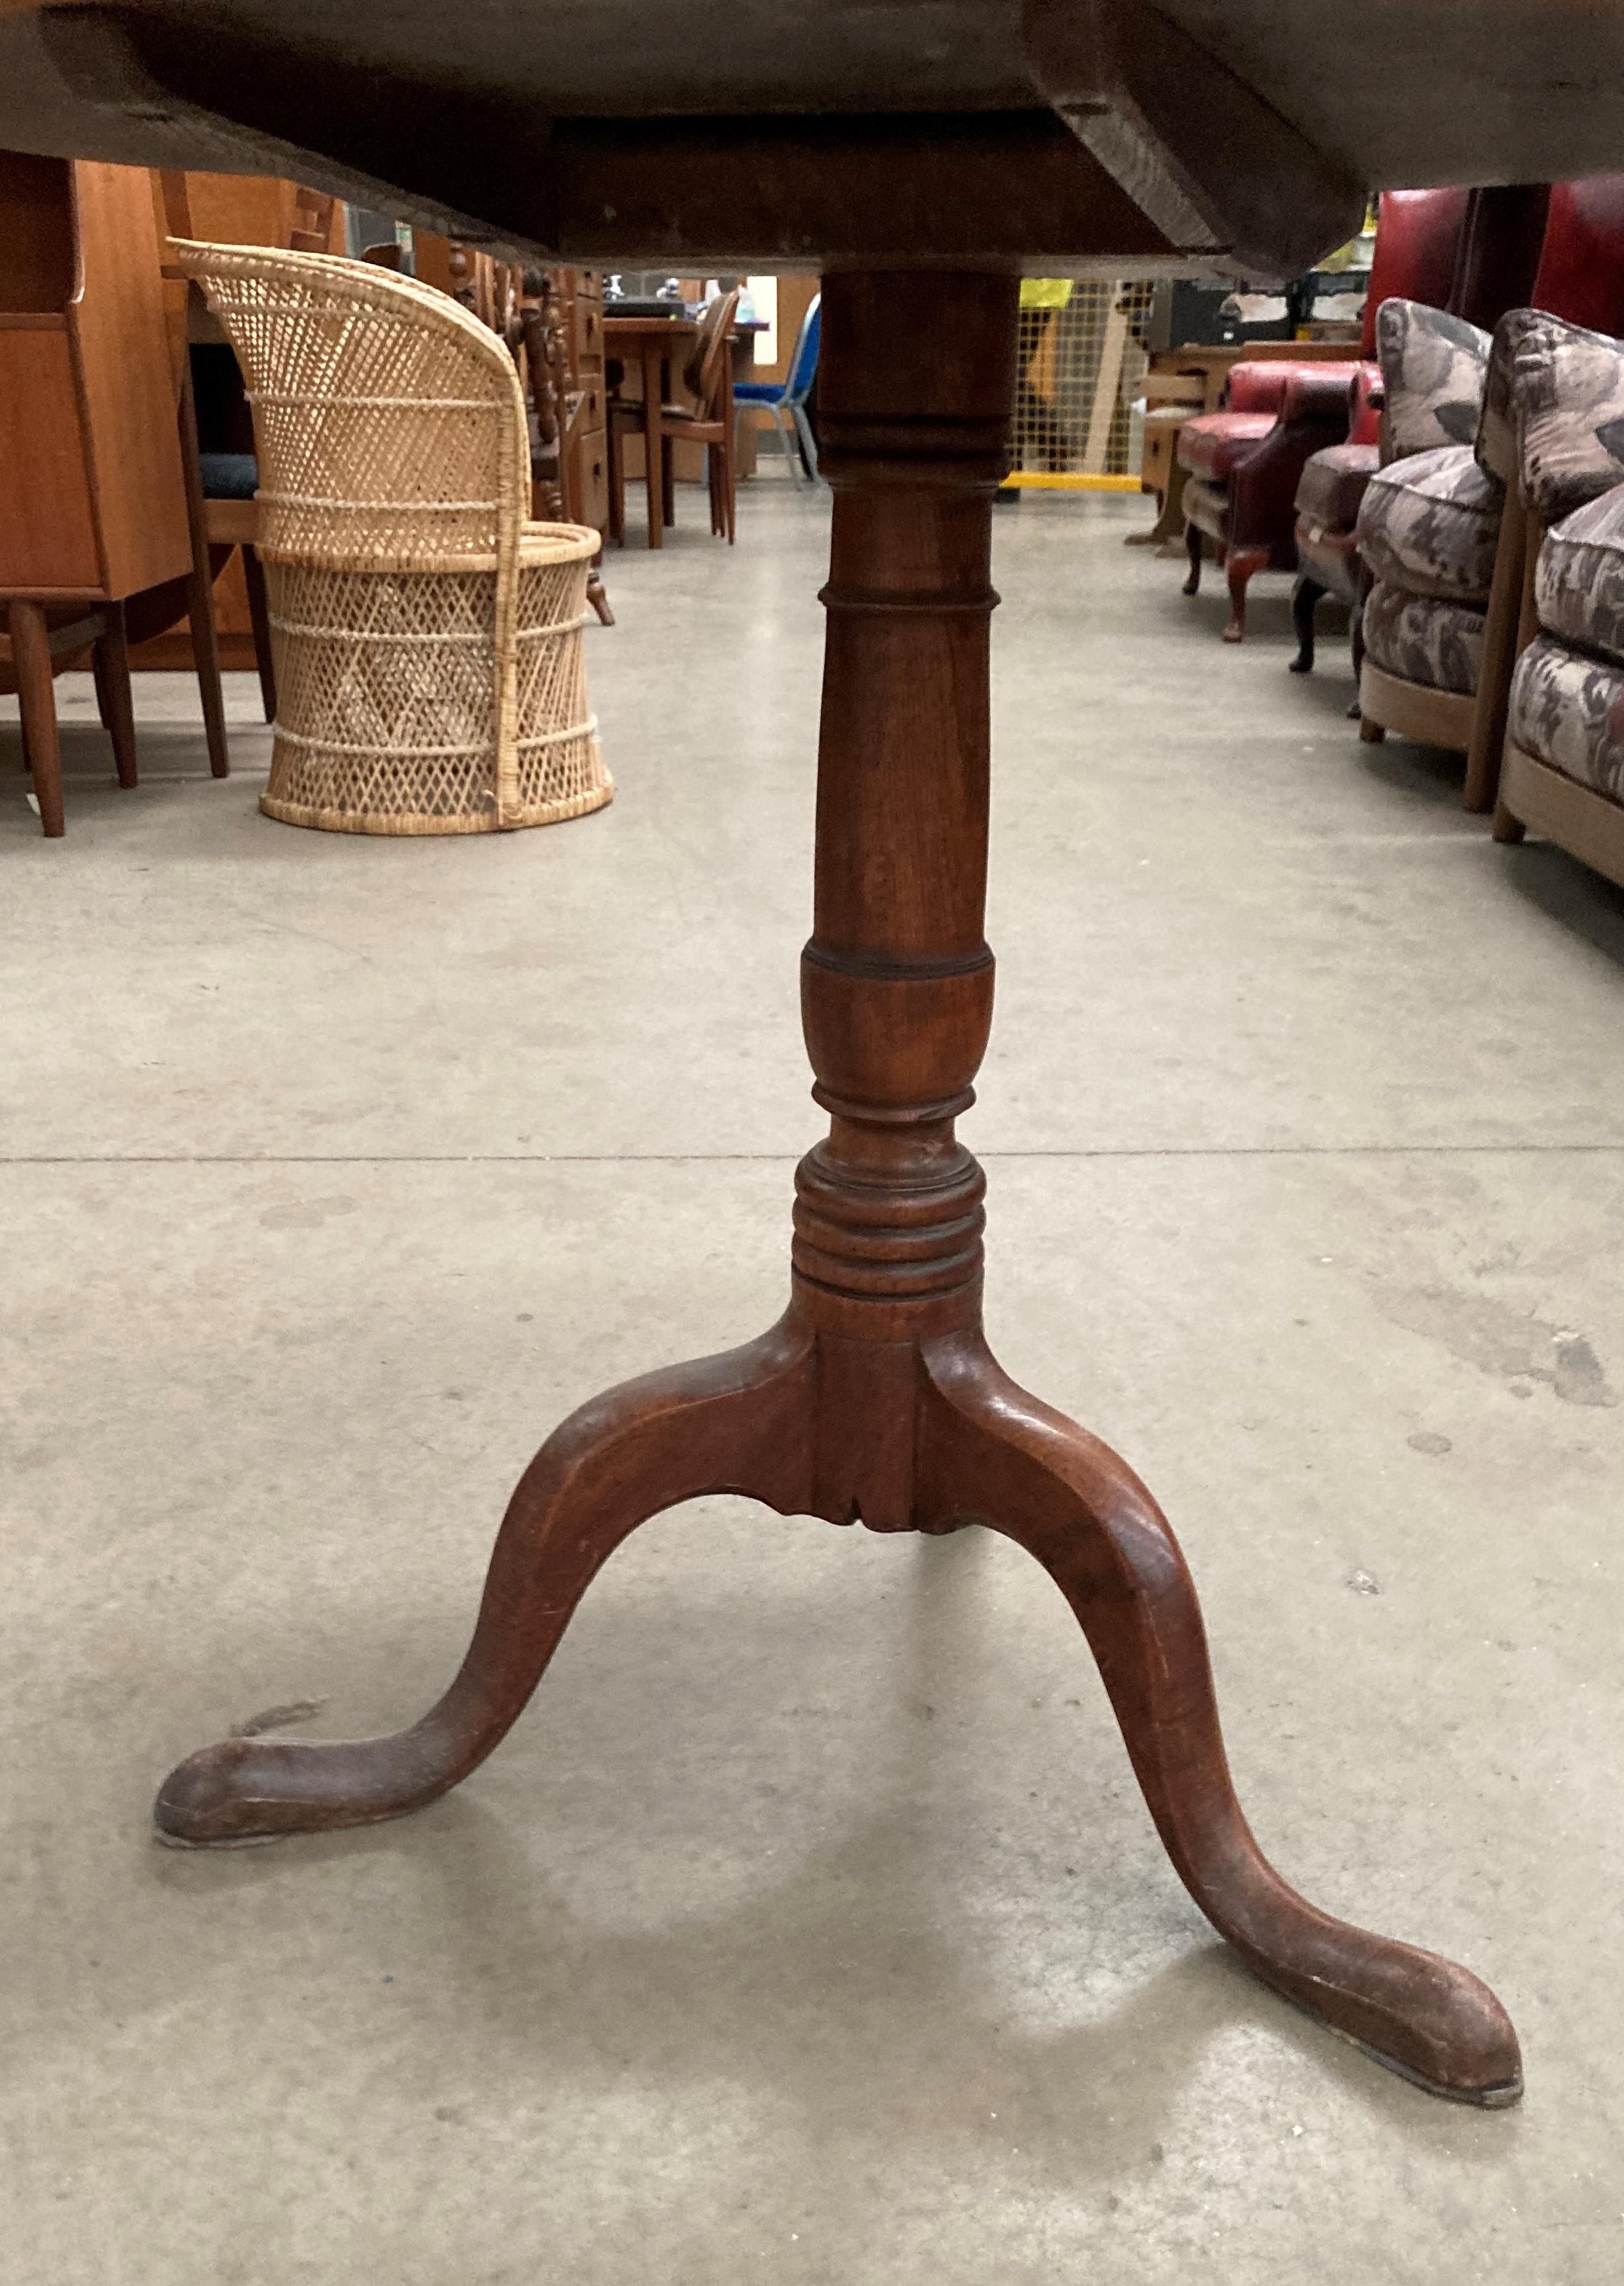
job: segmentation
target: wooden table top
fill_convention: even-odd
[[[614,314],[611,306],[606,304],[603,321],[605,338],[628,343],[646,338],[658,340],[697,335],[699,329],[698,321],[683,314],[658,317],[644,315],[622,316]]]
[[[146,0],[61,8],[56,0],[0,0],[0,144],[146,164],[277,171],[474,238],[581,262],[660,262],[736,269],[932,257],[1008,263],[1038,274],[1183,266],[1194,256],[1260,276],[1289,274],[1352,233],[1364,194],[1376,186],[1559,178],[1616,167],[1624,146],[1624,0],[469,0],[453,12],[431,0]]]

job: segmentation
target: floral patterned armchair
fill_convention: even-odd
[[[1364,655],[1360,675],[1360,737],[1378,741],[1387,731],[1468,755],[1464,800],[1469,809],[1492,805],[1517,636],[1522,584],[1522,516],[1510,519],[1509,545],[1501,545],[1508,485],[1515,473],[1506,406],[1525,311],[1509,312],[1491,338],[1462,319],[1417,304],[1387,302],[1377,315],[1377,344],[1385,390],[1388,462],[1370,480],[1360,507],[1355,540],[1370,587],[1361,612]],[[1594,325],[1604,311],[1624,322],[1624,175],[1553,186],[1533,296],[1555,324]]]
[[[1500,841],[1519,841],[1530,825],[1617,882],[1624,883],[1624,343],[1533,310],[1509,316],[1498,333],[1479,444],[1509,487],[1507,556],[1515,557],[1521,592],[1523,565],[1533,556],[1534,579],[1520,597],[1518,654],[1507,699],[1494,832]]]

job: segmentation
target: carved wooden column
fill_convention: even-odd
[[[983,1176],[954,1134],[990,1031],[994,964],[983,935],[988,820],[990,499],[1004,470],[1015,345],[1015,280],[1002,275],[836,273],[824,281],[819,461],[834,491],[818,782],[814,933],[802,956],[802,1012],[817,1101],[832,1114],[831,1132],[800,1168],[793,1257],[798,1298],[821,1335],[817,1511],[890,1530],[918,1522],[912,1482],[918,1368],[908,1347],[926,1335],[980,1323]]]

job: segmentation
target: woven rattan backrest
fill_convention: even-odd
[[[201,283],[245,371],[259,459],[259,552],[266,557],[361,571],[446,571],[510,564],[528,508],[529,453],[520,382],[505,343],[437,289],[365,264],[308,253],[172,240],[177,262]]]

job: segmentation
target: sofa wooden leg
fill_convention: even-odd
[[[1328,591],[1304,572],[1298,575],[1292,595],[1292,618],[1299,648],[1297,658],[1291,663],[1289,671],[1300,674],[1312,673],[1315,663],[1315,635],[1314,614],[1317,603]]]
[[[1185,529],[1185,543],[1188,559],[1189,570],[1182,591],[1186,596],[1193,596],[1199,592],[1202,563],[1203,536],[1200,527],[1190,522]]]
[[[1359,735],[1361,742],[1368,744],[1379,744],[1384,742],[1386,735],[1385,727],[1361,712],[1359,716]]]
[[[1519,844],[1524,840],[1526,830],[1525,824],[1512,814],[1502,799],[1496,801],[1493,819],[1492,832],[1494,842],[1508,845]]]
[[[1266,567],[1269,560],[1269,549],[1262,548],[1231,548],[1226,551],[1226,571],[1233,616],[1223,632],[1223,641],[1238,643],[1244,639],[1247,590],[1250,581],[1257,572]]]

